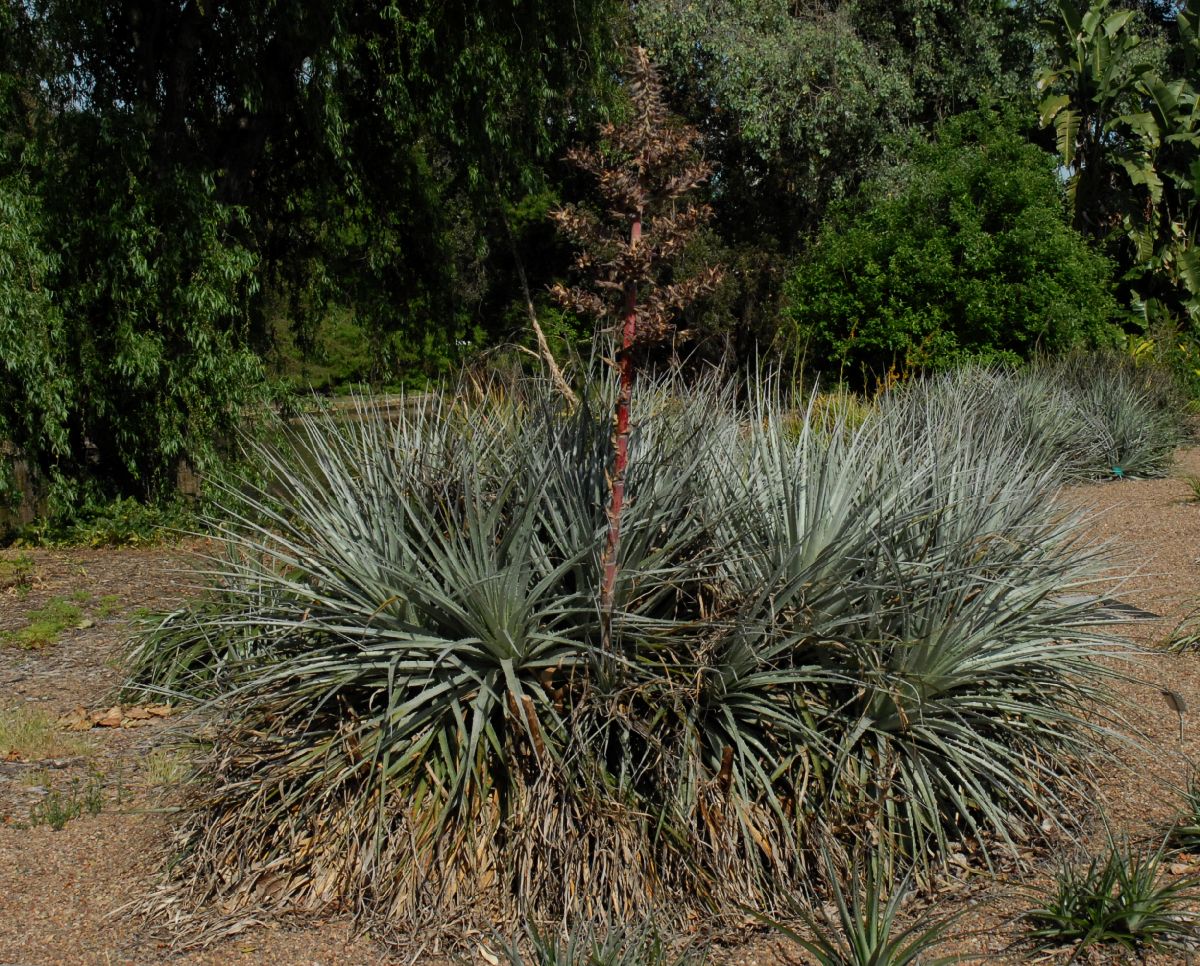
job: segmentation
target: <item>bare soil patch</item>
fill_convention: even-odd
[[[365,937],[354,937],[345,919],[293,925],[264,924],[207,950],[176,954],[139,931],[136,924],[113,913],[152,885],[170,832],[177,774],[166,740],[178,719],[154,716],[125,719],[125,725],[39,737],[38,723],[111,707],[121,678],[117,655],[137,612],[169,609],[189,594],[185,553],[179,549],[66,550],[0,550],[0,562],[29,558],[28,579],[0,583],[0,737],[5,723],[33,736],[20,755],[0,746],[0,964],[121,964],[184,963],[361,964],[439,961],[440,957],[416,943],[407,955],[388,954]],[[1129,669],[1140,681],[1121,684],[1129,727],[1142,736],[1142,744],[1119,749],[1126,766],[1102,773],[1100,801],[1113,833],[1162,840],[1200,750],[1200,653],[1172,655],[1161,647],[1176,624],[1200,603],[1200,505],[1181,476],[1200,473],[1200,446],[1180,451],[1175,478],[1150,481],[1125,480],[1069,489],[1065,499],[1092,512],[1091,533],[1108,542],[1117,570],[1134,576],[1101,592],[1162,616],[1120,631],[1148,650]],[[1019,934],[1011,919],[1022,906],[1021,892],[1044,880],[1059,855],[1101,846],[1105,826],[1096,818],[1087,841],[1059,841],[1053,854],[1031,853],[1032,869],[1001,869],[996,877],[970,863],[945,882],[936,906],[966,909],[959,946],[1004,962],[1062,962],[1066,956],[1009,949]],[[58,600],[72,603],[80,615],[41,647],[21,647],[13,636]],[[766,964],[784,962],[771,939],[724,951],[717,961]],[[1177,691],[1189,707],[1181,743],[1178,717],[1163,698],[1163,690]],[[45,819],[79,807],[56,831]],[[1179,962],[1181,957],[1157,957],[1149,962]]]

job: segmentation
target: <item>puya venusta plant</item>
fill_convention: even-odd
[[[215,712],[212,752],[200,762],[178,862],[150,907],[201,930],[215,916],[347,907],[393,927],[485,917],[592,922],[658,916],[661,923],[745,907],[776,910],[808,880],[812,841],[832,825],[850,846],[872,836],[924,876],[964,837],[998,849],[1061,810],[1061,796],[1105,730],[1094,710],[1108,674],[1093,605],[1066,594],[1100,565],[1069,513],[1054,504],[1061,474],[1011,441],[986,407],[935,407],[913,396],[883,401],[854,428],[826,415],[800,420],[770,378],[746,400],[718,378],[693,386],[646,378],[634,388],[625,504],[608,642],[599,605],[606,576],[612,405],[621,387],[604,377],[584,386],[576,406],[538,383],[508,386],[499,398],[440,396],[381,421],[368,413],[304,415],[292,424],[293,446],[254,450],[267,482],[230,490],[212,524],[228,549],[203,565],[216,590],[194,614],[156,625],[131,651],[133,686],[192,691]]]
[[[1197,917],[1191,906],[1198,894],[1200,879],[1196,875],[1168,876],[1164,861],[1166,842],[1150,853],[1110,837],[1105,851],[1088,859],[1065,861],[1055,873],[1053,884],[1034,898],[1036,905],[1022,916],[1028,927],[1027,940],[1043,947],[1071,946],[1070,961],[1074,963],[1085,950],[1095,946],[1117,947],[1136,952],[1179,948],[1196,937]]]
[[[522,935],[501,942],[499,951],[502,961],[510,966],[701,966],[708,961],[706,951],[698,949],[673,950],[651,923],[644,923],[639,927],[610,923],[599,926],[588,924],[579,925],[562,935],[527,922]]]
[[[908,877],[895,882],[883,871],[887,863],[876,851],[852,866],[844,884],[828,851],[823,853],[826,880],[831,902],[818,912],[803,910],[801,916],[807,928],[805,933],[768,920],[769,924],[806,952],[818,966],[941,966],[964,961],[967,957],[960,955],[930,955],[946,938],[957,917],[921,914],[905,926],[903,906],[913,884]]]

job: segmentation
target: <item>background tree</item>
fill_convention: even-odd
[[[210,463],[281,348],[315,349],[334,319],[340,332],[371,346],[364,374],[420,384],[476,345],[507,337],[504,308],[519,291],[498,213],[544,190],[578,124],[589,124],[607,108],[615,0],[544,4],[467,0],[362,6],[340,0],[266,5],[135,0],[115,5],[86,0],[5,0],[0,17],[0,177],[10,200],[21,195],[26,253],[45,252],[40,274],[9,283],[43,300],[48,324],[63,327],[44,362],[62,386],[67,411],[57,416],[9,370],[0,394],[27,428],[19,444],[43,472],[80,483],[59,492],[68,504],[86,493],[152,498],[170,492],[180,462]],[[57,420],[65,427],[65,448],[45,429]]]
[[[1171,312],[1200,320],[1200,257],[1195,244],[1200,227],[1200,110],[1200,100],[1194,78],[1200,63],[1200,45],[1195,16],[1182,9],[1169,19],[1171,45],[1166,54],[1145,43],[1137,10],[1118,7],[1109,0],[1095,0],[1086,7],[1073,0],[1058,0],[1052,64],[1038,80],[1045,93],[1041,106],[1043,123],[1054,127],[1060,158],[1068,173],[1075,223],[1115,253],[1137,300],[1162,304]]]
[[[918,147],[906,164],[870,182],[856,206],[846,205],[833,215],[787,285],[786,334],[798,351],[861,386],[889,373],[938,369],[969,360],[1015,363],[1037,350],[1054,353],[1080,345],[1106,345],[1119,338],[1118,308],[1112,293],[1112,265],[1068,225],[1054,157],[1026,141],[1010,118],[981,111],[946,122],[932,145]]]

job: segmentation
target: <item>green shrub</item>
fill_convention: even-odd
[[[132,498],[87,503],[81,507],[49,516],[25,527],[18,534],[17,541],[20,545],[61,547],[66,546],[137,546],[155,544],[172,539],[195,526],[194,514],[183,500],[158,504],[141,502]]]
[[[825,412],[800,424],[769,387],[741,406],[728,386],[647,385],[636,394],[612,650],[602,649],[598,611],[614,386],[602,383],[573,410],[537,383],[398,411],[391,423],[370,413],[306,415],[294,422],[293,452],[258,446],[271,486],[230,491],[214,527],[229,551],[204,565],[217,579],[204,607],[157,624],[131,651],[133,687],[186,689],[214,703],[214,740],[161,909],[177,910],[181,893],[192,908],[317,910],[347,902],[389,924],[490,915],[586,922],[657,916],[664,927],[689,913],[778,907],[806,881],[812,842],[839,826],[931,871],[964,836],[1003,846],[1052,814],[1077,761],[1095,752],[1101,724],[1088,716],[1110,670],[1091,659],[1110,645],[1092,631],[1094,605],[1058,597],[1099,566],[1071,515],[1055,505],[1057,469],[1015,447],[983,406],[946,413],[899,396],[866,413]]]
[[[1197,878],[1193,875],[1164,880],[1163,849],[1147,854],[1110,840],[1107,852],[1086,862],[1067,862],[1057,870],[1053,887],[1039,898],[1040,905],[1025,913],[1030,939],[1044,946],[1074,945],[1073,959],[1083,950],[1093,945],[1113,945],[1135,951],[1170,948],[1196,936],[1197,916],[1188,906],[1197,896]]]
[[[998,116],[981,112],[952,120],[897,173],[866,186],[856,209],[846,208],[832,217],[787,284],[784,335],[811,366],[868,379],[893,371],[943,369],[967,360],[1010,363],[1039,351],[1055,353],[1079,344],[1106,344],[1120,338],[1110,265],[1069,226],[1054,158],[1021,138]]]

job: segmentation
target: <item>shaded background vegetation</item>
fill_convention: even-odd
[[[529,341],[529,315],[535,313],[560,356],[591,342],[592,326],[551,303],[548,285],[570,279],[570,254],[546,216],[559,203],[589,199],[588,186],[563,159],[568,146],[594,141],[598,123],[625,110],[619,51],[636,40],[660,63],[671,107],[704,134],[703,151],[718,171],[706,189],[715,216],[684,259],[726,268],[720,290],[687,312],[693,358],[749,362],[766,353],[870,387],[885,372],[941,367],[964,358],[1020,359],[1035,351],[1146,338],[1188,378],[1200,272],[1196,259],[1196,40],[1184,5],[1156,0],[1079,6],[1067,0],[578,0],[532,4],[509,0],[426,0],[368,8],[339,0],[254,4],[6,0],[0,8],[0,436],[32,462],[61,508],[124,495],[153,500],[172,493],[180,465],[211,468],[248,407],[295,388],[422,387],[484,349]]]

